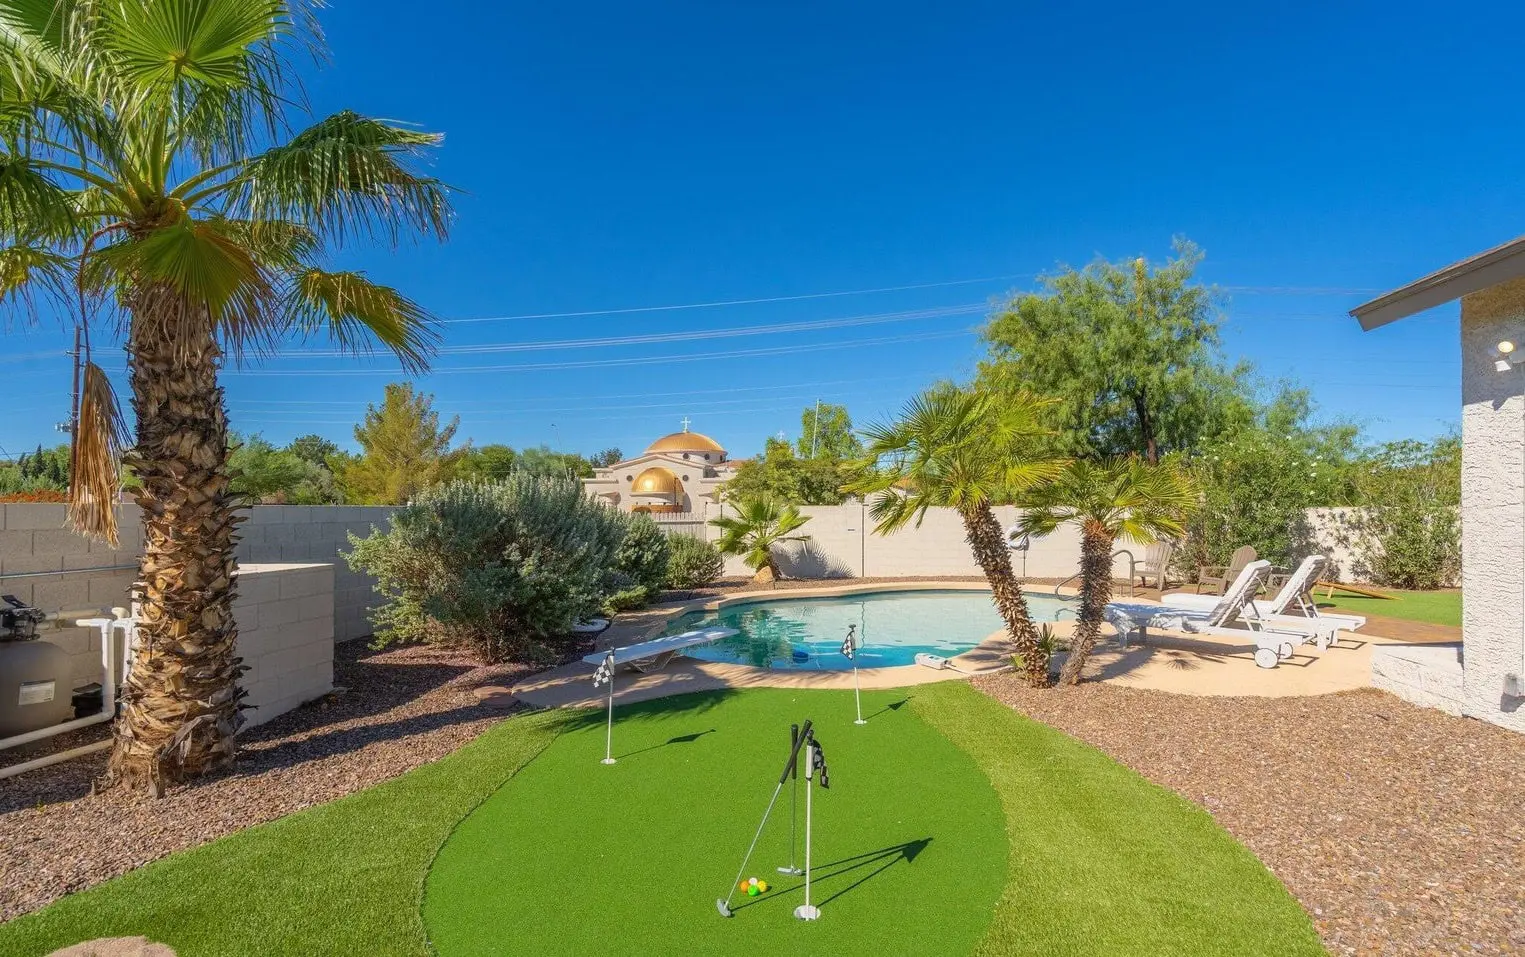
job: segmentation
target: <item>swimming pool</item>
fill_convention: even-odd
[[[862,644],[855,661],[860,668],[911,665],[917,653],[926,652],[949,657],[968,651],[1005,626],[986,591],[922,590],[873,592],[834,597],[768,599],[730,605],[716,611],[691,611],[672,620],[662,634],[671,635],[716,624],[739,630],[739,635],[686,651],[692,658],[776,669],[845,670],[854,665],[839,651],[849,625],[855,625]],[[1027,595],[1034,621],[1051,621],[1066,602],[1053,596]]]

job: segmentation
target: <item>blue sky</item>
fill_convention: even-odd
[[[1458,421],[1459,359],[1454,306],[1366,334],[1345,313],[1369,296],[1525,231],[1525,130],[1516,90],[1525,9],[1512,3],[1469,3],[1466,17],[1437,17],[1430,3],[1283,3],[1261,11],[1224,3],[1091,3],[1080,9],[1015,10],[1013,4],[503,4],[337,0],[322,16],[333,62],[304,72],[316,112],[352,108],[445,132],[436,173],[459,188],[457,224],[449,244],[344,252],[343,262],[400,287],[448,321],[443,330],[450,350],[420,383],[475,442],[636,451],[686,417],[740,456],[756,451],[767,434],[797,432],[800,409],[816,399],[845,403],[860,422],[885,417],[928,381],[970,373],[981,352],[974,331],[989,299],[1063,263],[1168,253],[1172,235],[1188,235],[1208,252],[1202,279],[1225,288],[1225,350],[1252,360],[1267,378],[1293,377],[1312,388],[1323,415],[1360,420],[1375,439],[1434,436]],[[233,426],[281,441],[314,430],[351,445],[351,425],[395,374],[395,364],[296,354],[226,375]],[[0,446],[12,452],[59,439],[49,428],[66,415],[68,378],[63,336],[50,326],[5,338],[10,356],[53,355],[8,364]],[[778,300],[675,310],[559,315],[735,300]],[[547,342],[658,336],[666,340],[571,348]],[[909,285],[896,291],[784,299]]]

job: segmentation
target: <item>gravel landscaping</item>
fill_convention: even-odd
[[[0,781],[0,847],[5,847],[5,879],[0,882],[0,920],[7,919],[176,851],[363,789],[453,752],[505,713],[478,691],[509,684],[528,671],[521,666],[477,667],[466,657],[419,646],[374,653],[364,639],[336,645],[334,684],[345,690],[288,713],[246,733],[237,770],[193,786],[175,788],[162,800],[134,796],[90,794],[90,782],[104,770],[105,752]]]
[[[977,687],[1018,710],[1096,746],[1150,779],[1200,804],[1269,866],[1308,910],[1329,950],[1341,954],[1525,954],[1525,737],[1484,723],[1413,706],[1383,692],[1368,690],[1304,698],[1193,698],[1092,683],[1073,689],[1034,691],[1003,675],[975,680]]]

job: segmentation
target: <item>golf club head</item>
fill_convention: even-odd
[[[798,867],[792,866],[780,866],[776,868],[777,873],[796,876],[802,875],[804,871]]]
[[[718,899],[717,897],[716,904],[717,909],[723,917],[729,917],[733,916],[731,910],[724,899]]]

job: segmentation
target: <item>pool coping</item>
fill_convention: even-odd
[[[628,703],[691,691],[747,687],[852,688],[855,670],[776,669],[679,657],[663,671],[643,675],[622,670],[616,682],[615,703]],[[928,580],[911,582],[879,582],[782,589],[759,588],[726,595],[662,604],[622,616],[595,643],[600,652],[650,639],[673,618],[693,611],[716,611],[732,605],[795,598],[828,598],[870,593],[936,591],[991,592],[988,583],[963,580]],[[857,682],[865,689],[891,689],[949,680],[964,680],[1009,665],[1013,648],[1004,628],[998,629],[974,647],[949,659],[960,671],[911,665],[856,669]],[[595,707],[607,700],[603,692],[594,690],[587,680],[594,667],[578,661],[524,680],[509,691],[527,704],[545,707]],[[1052,593],[1064,597],[1078,595],[1075,588],[1061,588]]]

